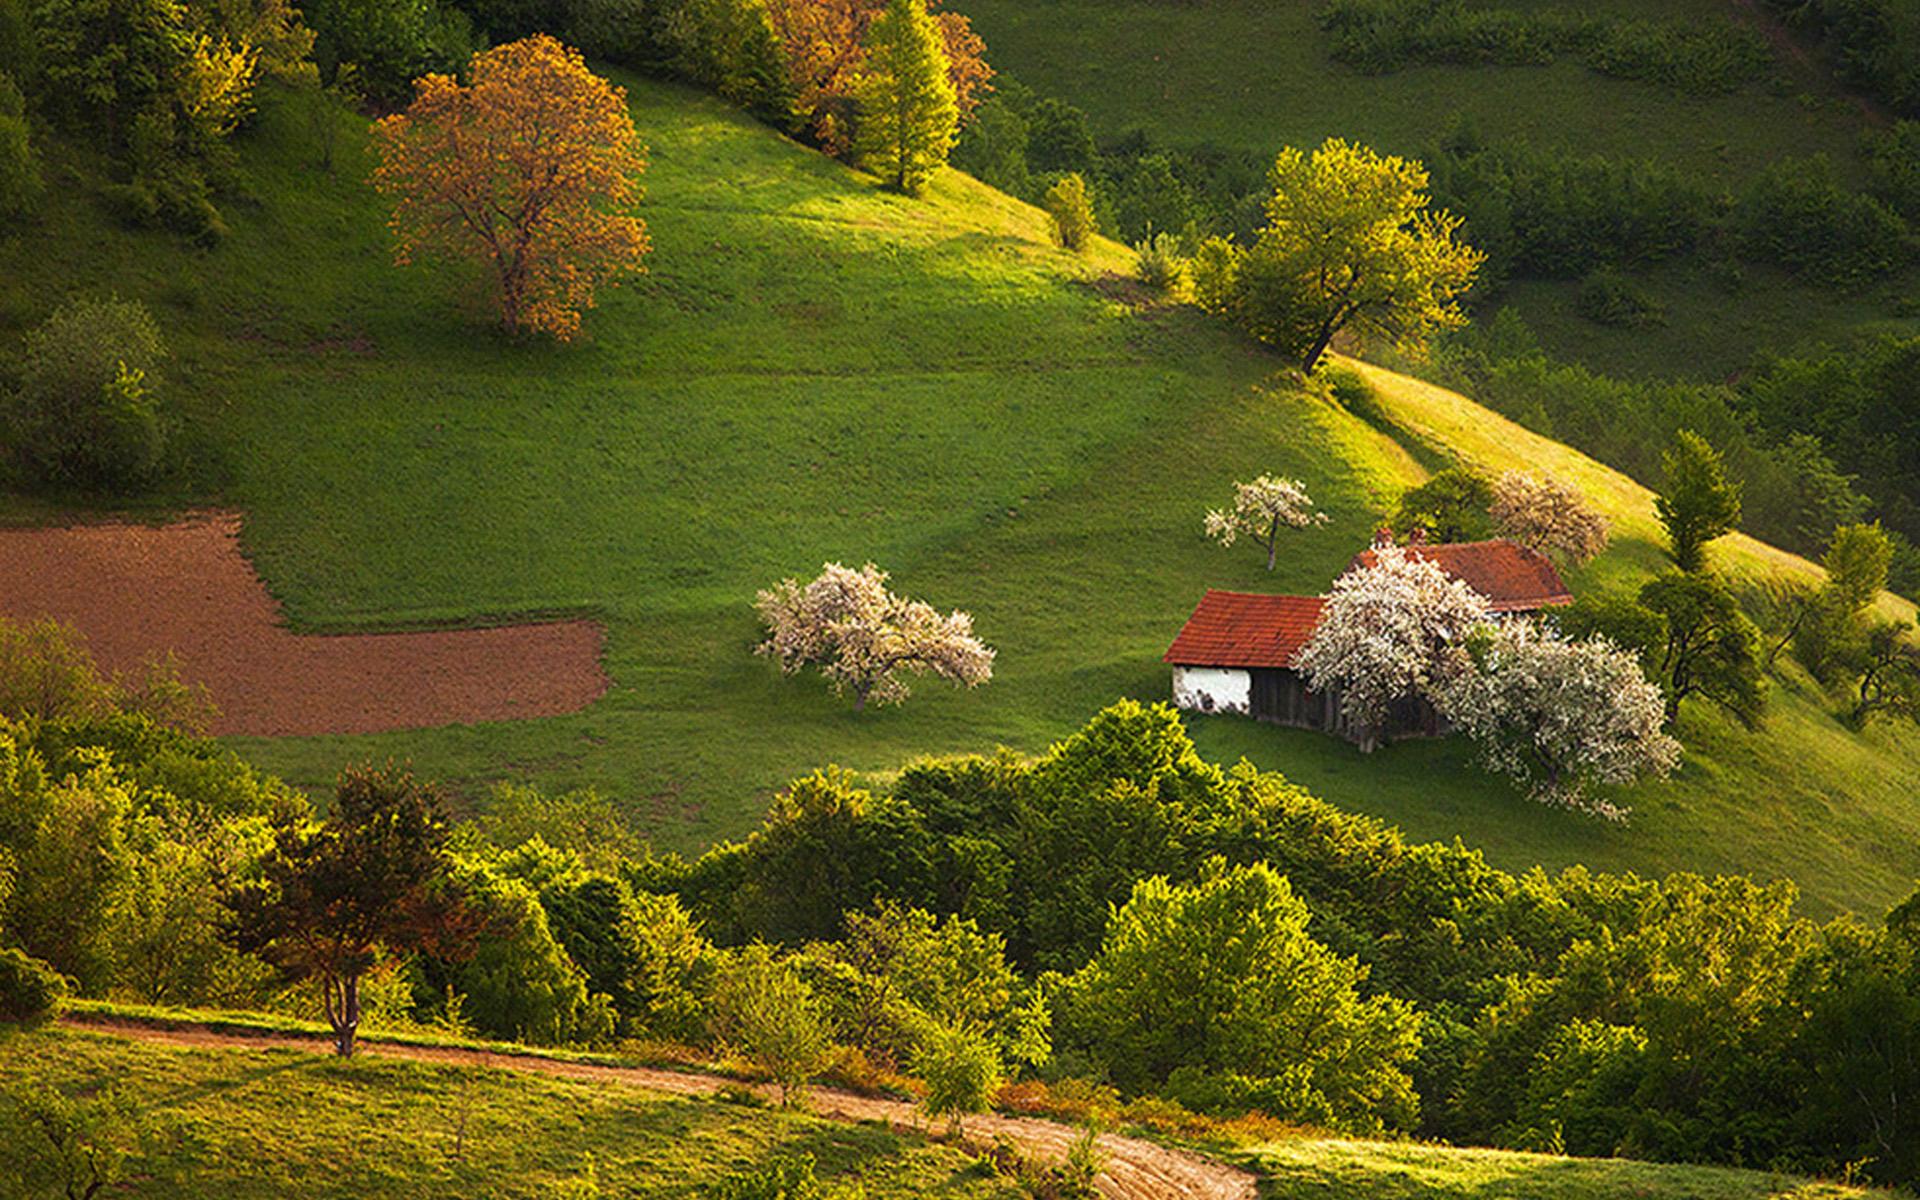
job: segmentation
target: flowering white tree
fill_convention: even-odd
[[[910,692],[901,675],[906,672],[928,672],[969,688],[990,680],[995,652],[973,635],[971,615],[959,610],[943,616],[926,603],[894,595],[885,587],[888,575],[870,562],[857,572],[838,563],[826,563],[820,576],[804,584],[791,578],[757,594],[756,607],[769,633],[756,652],[777,657],[784,673],[793,674],[810,665],[817,666],[842,694],[852,693],[856,709],[903,701]]]
[[[1681,745],[1663,731],[1665,704],[1659,688],[1645,678],[1636,656],[1603,637],[1574,642],[1545,631],[1528,621],[1514,621],[1477,630],[1460,654],[1462,669],[1451,674],[1437,697],[1440,711],[1479,744],[1488,767],[1526,783],[1533,798],[1620,821],[1627,810],[1585,793],[1589,783],[1627,785],[1647,772],[1663,777],[1680,761]]]
[[[1234,503],[1229,510],[1208,510],[1204,524],[1206,535],[1229,547],[1243,534],[1267,551],[1267,570],[1274,570],[1279,533],[1284,528],[1299,528],[1328,521],[1327,514],[1316,512],[1303,482],[1262,474],[1251,482],[1236,482]]]
[[[1561,553],[1574,563],[1583,563],[1598,555],[1610,539],[1607,519],[1586,503],[1579,490],[1557,480],[1509,470],[1494,483],[1489,513],[1500,533],[1542,553]]]
[[[1409,696],[1433,697],[1446,671],[1458,663],[1449,650],[1461,644],[1470,630],[1489,616],[1488,600],[1429,561],[1410,556],[1405,548],[1387,544],[1375,546],[1373,564],[1352,569],[1334,582],[1313,635],[1297,655],[1294,664],[1314,691],[1336,691],[1344,714],[1361,731],[1360,749],[1371,752],[1393,704]]]

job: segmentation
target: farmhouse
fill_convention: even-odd
[[[1324,601],[1319,597],[1208,590],[1162,659],[1172,667],[1173,697],[1177,707],[1190,711],[1239,713],[1278,724],[1320,730],[1359,740],[1341,712],[1337,694],[1312,692],[1292,664],[1318,625]],[[1573,600],[1550,559],[1509,539],[1426,545],[1417,532],[1408,547],[1411,556],[1432,562],[1486,598],[1493,615],[1528,614]],[[1386,739],[1445,734],[1445,723],[1422,698],[1408,697],[1396,705],[1381,736]],[[1371,567],[1375,552],[1370,549],[1355,556],[1347,571]],[[1384,530],[1375,543],[1392,535]]]

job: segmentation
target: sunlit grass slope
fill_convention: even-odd
[[[1630,583],[1657,562],[1643,494],[1558,446],[1535,442],[1462,398],[1374,372],[1388,415],[1376,425],[1284,380],[1277,361],[1188,309],[1130,307],[1103,274],[1128,264],[1110,245],[1086,260],[1052,247],[1041,214],[949,172],[923,201],[901,199],[710,100],[658,84],[632,84],[636,118],[650,145],[651,275],[605,297],[578,346],[505,343],[452,297],[446,276],[391,268],[351,119],[342,114],[340,169],[322,172],[307,115],[273,108],[243,149],[258,200],[234,207],[232,239],[211,254],[114,228],[81,188],[38,229],[0,244],[0,321],[24,327],[72,289],[114,290],[152,302],[179,355],[172,371],[201,461],[225,465],[224,499],[247,510],[246,547],[294,622],[318,630],[585,609],[608,621],[610,695],[581,714],[548,720],[351,738],[235,741],[254,760],[317,790],[347,761],[402,756],[478,802],[496,779],[603,788],[664,844],[690,850],[751,828],[783,781],[827,761],[879,772],[920,753],[1043,748],[1118,696],[1166,697],[1161,653],[1206,586],[1320,592],[1406,487],[1458,450],[1490,465],[1526,461],[1579,479],[1622,518],[1615,549],[1576,583]],[[1471,767],[1460,745],[1407,745],[1365,759],[1340,742],[1224,718],[1195,723],[1204,750],[1281,769],[1335,802],[1399,820],[1417,838],[1460,836],[1509,868],[1586,862],[1600,869],[1743,871],[1799,879],[1817,911],[1882,908],[1920,876],[1920,738],[1880,730],[1858,739],[1831,720],[1818,696],[1789,693],[1758,735],[1690,714],[1688,763],[1673,783],[1635,789],[1633,824],[1609,827],[1534,805]],[[755,655],[754,590],[830,559],[880,562],[904,592],[969,611],[999,654],[992,684],[965,694],[924,682],[907,707],[856,714],[812,678],[787,679]],[[1260,471],[1301,476],[1333,521],[1289,538],[1272,575],[1250,549],[1219,550],[1200,536],[1201,512]],[[1796,564],[1742,541],[1727,556],[1743,572]]]
[[[1263,1176],[1262,1195],[1270,1200],[1321,1200],[1364,1196],[1371,1200],[1643,1200],[1654,1197],[1694,1200],[1840,1200],[1871,1195],[1862,1189],[1759,1171],[1646,1163],[1614,1159],[1586,1159],[1486,1150],[1332,1140],[1300,1140],[1265,1146],[1249,1156]]]
[[[850,1126],[809,1116],[657,1094],[624,1085],[546,1078],[524,1073],[363,1057],[341,1061],[303,1050],[162,1046],[97,1034],[56,1029],[0,1037],[0,1088],[43,1083],[80,1095],[110,1086],[157,1130],[157,1163],[138,1164],[136,1194],[161,1200],[218,1197],[228,1200],[357,1200],[374,1196],[540,1198],[577,1193],[665,1200],[706,1196],[721,1179],[782,1159],[811,1154],[823,1181],[858,1184],[874,1200],[935,1196],[964,1200],[999,1200],[1022,1194],[1009,1183],[982,1175],[959,1153],[875,1126]],[[565,1192],[591,1177],[598,1192]]]

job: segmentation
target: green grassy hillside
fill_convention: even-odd
[[[344,1061],[304,1051],[151,1045],[95,1033],[55,1029],[0,1038],[0,1088],[38,1082],[83,1095],[108,1084],[158,1131],[153,1156],[134,1165],[142,1197],[320,1200],[373,1197],[545,1197],[588,1194],[658,1198],[702,1196],[720,1180],[783,1158],[812,1155],[822,1180],[859,1183],[873,1199],[933,1196],[983,1200],[1021,1195],[1017,1187],[974,1171],[968,1157],[912,1136],[803,1115],[651,1093],[633,1087],[364,1056]],[[590,1176],[598,1181],[599,1193],[565,1192]]]
[[[1481,1150],[1463,1150],[1410,1144],[1305,1139],[1262,1147],[1249,1156],[1263,1176],[1262,1195],[1272,1200],[1315,1200],[1364,1196],[1372,1200],[1638,1200],[1655,1197],[1695,1200],[1832,1200],[1869,1195],[1862,1189],[1760,1172]]]
[[[1564,148],[1621,159],[1652,159],[1731,190],[1780,158],[1826,154],[1851,171],[1855,145],[1874,122],[1813,63],[1782,53],[1772,78],[1720,97],[1689,97],[1657,85],[1607,78],[1569,59],[1546,67],[1426,66],[1368,76],[1328,59],[1314,4],[1235,0],[969,0],[964,8],[984,37],[997,67],[1042,93],[1086,109],[1102,139],[1139,129],[1172,147],[1215,145],[1271,155],[1284,145],[1316,146],[1329,135],[1357,139],[1384,151],[1420,156],[1438,141],[1457,117],[1467,118],[1488,142]],[[1911,312],[1895,317],[1912,286],[1911,276],[1848,292],[1805,285],[1777,272],[1749,266],[1736,284],[1690,261],[1646,273],[1646,286],[1668,315],[1662,328],[1608,329],[1576,315],[1574,283],[1521,282],[1501,297],[1519,308],[1552,354],[1619,374],[1723,377],[1746,368],[1757,349],[1846,337],[1863,329],[1920,329]],[[1494,8],[1560,7],[1637,19],[1752,20],[1758,7],[1729,0],[1606,0],[1574,6],[1551,0],[1498,0]]]
[[[380,1196],[551,1197],[591,1176],[602,1194],[663,1199],[702,1196],[718,1180],[787,1156],[812,1155],[823,1181],[857,1182],[871,1200],[928,1196],[975,1200],[1025,1195],[1013,1182],[990,1177],[959,1152],[872,1124],[852,1126],[804,1115],[652,1093],[630,1086],[366,1056],[344,1061],[296,1049],[155,1045],[95,1032],[55,1028],[0,1037],[0,1091],[41,1084],[84,1095],[109,1084],[152,1131],[143,1157],[131,1163],[140,1196],[294,1200]],[[1645,1197],[1690,1197],[1694,1200],[1843,1200],[1866,1192],[1756,1172],[1329,1139],[1300,1139],[1229,1155],[1260,1172],[1264,1197],[1369,1197],[1375,1200],[1638,1200]]]
[[[1402,489],[1456,450],[1490,463],[1546,461],[1590,487],[1622,523],[1615,546],[1575,586],[1642,575],[1657,559],[1644,491],[1557,446],[1538,444],[1459,397],[1378,373],[1387,419],[1376,426],[1276,376],[1277,361],[1189,310],[1131,309],[1101,273],[1127,266],[1114,246],[1083,260],[1050,246],[1040,214],[949,172],[923,202],[900,199],[710,100],[660,84],[632,83],[636,119],[652,148],[647,211],[656,247],[647,279],[605,297],[580,346],[504,343],[450,296],[446,277],[388,266],[380,210],[366,187],[352,117],[334,112],[345,151],[337,173],[323,173],[309,116],[272,105],[243,145],[256,201],[235,207],[231,240],[212,253],[116,228],[75,179],[42,227],[0,243],[0,321],[23,329],[71,290],[117,291],[152,303],[178,354],[172,374],[201,462],[225,473],[222,497],[248,511],[245,545],[294,622],[312,630],[587,609],[608,620],[611,693],[584,713],[552,720],[385,735],[234,743],[263,766],[318,788],[347,761],[402,756],[478,798],[494,779],[602,787],[664,844],[689,849],[748,829],[784,780],[824,762],[883,771],[918,753],[1043,747],[1119,696],[1166,697],[1163,650],[1205,586],[1320,592]],[[1816,911],[1881,909],[1920,876],[1920,740],[1909,731],[1849,735],[1810,691],[1788,691],[1759,735],[1690,712],[1688,762],[1674,782],[1634,790],[1635,822],[1614,828],[1538,807],[1471,767],[1460,745],[1408,745],[1365,759],[1338,741],[1226,719],[1200,722],[1195,734],[1214,755],[1245,754],[1341,804],[1400,820],[1415,837],[1461,837],[1507,867],[1584,862],[1601,869],[1739,871],[1798,878]],[[968,610],[1000,655],[991,685],[965,694],[927,682],[906,708],[855,714],[814,679],[787,679],[752,653],[754,589],[831,559],[879,561],[904,592]],[[1302,476],[1334,521],[1291,538],[1271,576],[1251,549],[1219,550],[1200,536],[1201,512],[1261,470]],[[1807,566],[1741,540],[1725,556],[1745,573]]]

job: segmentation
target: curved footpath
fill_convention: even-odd
[[[1258,1192],[1253,1174],[1201,1156],[1130,1137],[1104,1133],[1098,1140],[1107,1162],[1097,1184],[1102,1195],[1118,1200],[1158,1200],[1162,1198],[1193,1198],[1197,1200],[1253,1200]],[[717,1075],[664,1069],[616,1067],[476,1049],[411,1045],[370,1039],[360,1042],[362,1053],[423,1062],[481,1066],[557,1077],[624,1085],[672,1095],[708,1096],[728,1087],[741,1087],[740,1081]],[[111,1017],[69,1014],[63,1024],[155,1043],[192,1046],[272,1047],[323,1051],[326,1038],[275,1033],[239,1034],[192,1026],[165,1027]],[[1062,1161],[1080,1130],[1049,1120],[988,1114],[968,1120],[969,1133],[986,1137],[1004,1136],[1036,1159]],[[805,1103],[818,1116],[847,1122],[876,1120],[899,1124],[915,1123],[919,1110],[907,1102],[862,1096],[837,1089],[819,1088],[810,1090]],[[771,1100],[777,1094],[770,1085],[755,1085],[752,1089]]]

